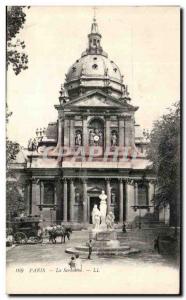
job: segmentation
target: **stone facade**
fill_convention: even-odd
[[[99,195],[103,189],[107,195],[108,211],[113,211],[117,224],[132,223],[139,214],[143,217],[147,213],[153,213],[153,199],[155,191],[154,184],[155,177],[150,168],[150,163],[145,156],[145,149],[147,142],[143,137],[136,139],[135,132],[135,113],[138,107],[133,106],[126,86],[123,82],[123,78],[117,65],[111,61],[101,47],[101,38],[95,18],[91,28],[91,32],[88,36],[89,47],[71,67],[66,75],[66,82],[60,91],[59,104],[54,106],[58,113],[58,119],[56,123],[50,123],[44,135],[37,132],[37,144],[31,143],[26,154],[26,160],[27,166],[20,170],[25,178],[27,188],[25,189],[27,206],[27,214],[40,214],[46,224],[66,222],[84,224],[85,226],[92,222],[91,213],[94,204],[99,204]]]

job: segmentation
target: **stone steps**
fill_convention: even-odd
[[[102,251],[122,251],[129,250],[130,248],[130,246],[128,245],[124,245],[119,247],[115,247],[109,248],[111,247],[106,247],[106,246],[101,248],[99,247],[93,247],[92,251],[95,252],[104,250]],[[88,246],[76,246],[75,249],[79,251],[88,252],[89,249]]]
[[[122,247],[119,249],[109,249],[111,248],[105,249],[99,249],[96,251],[93,250],[92,254],[95,254],[99,256],[118,256],[122,257],[125,256],[134,255],[139,253],[142,252],[138,249],[127,247]],[[87,255],[88,253],[88,246],[86,250],[85,247],[83,247],[83,245],[81,250],[79,249],[78,251],[77,247],[75,248],[68,248],[64,251],[67,253],[70,254],[82,254]]]

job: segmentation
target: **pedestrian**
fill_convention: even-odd
[[[159,234],[156,239],[154,241],[154,251],[155,249],[158,253],[159,254],[160,253],[159,242],[159,237],[160,239]]]
[[[82,269],[82,263],[80,257],[79,259],[79,254],[77,254],[75,255],[76,259],[75,262],[75,266],[76,270],[77,270],[81,271]]]
[[[70,262],[69,261],[69,265],[71,269],[71,270],[75,270],[75,259],[72,255]]]
[[[88,255],[88,259],[91,259],[92,250],[93,244],[92,245],[92,240],[89,240],[88,245],[89,254]]]
[[[123,222],[122,231],[124,233],[128,232],[126,230],[126,226],[125,222]]]

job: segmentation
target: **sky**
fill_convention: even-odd
[[[151,129],[154,121],[167,112],[167,108],[180,99],[180,31],[179,8],[175,7],[134,7],[112,6],[99,6],[96,10],[96,16],[102,39],[101,43],[103,48],[108,54],[110,59],[116,63],[124,77],[124,83],[128,85],[132,104],[140,107],[136,114],[136,123],[147,129]],[[18,37],[25,41],[26,47],[25,51],[28,55],[29,61],[28,69],[16,76],[10,67],[7,73],[7,97],[9,110],[13,112],[8,127],[8,136],[11,140],[19,142],[22,146],[26,146],[29,139],[35,136],[35,128],[46,127],[49,122],[55,122],[57,118],[57,112],[53,106],[58,103],[60,85],[64,82],[65,74],[73,63],[79,58],[87,46],[88,40],[87,36],[90,31],[93,15],[93,7],[33,6],[27,12],[26,22]]]

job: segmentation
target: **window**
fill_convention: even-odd
[[[115,71],[113,72],[117,72],[117,68],[112,69]]]
[[[93,39],[93,45],[96,45],[96,39]]]
[[[72,72],[75,72],[76,71],[76,67],[73,67],[72,70]]]
[[[138,203],[141,207],[142,206],[148,205],[148,191],[147,186],[143,184],[139,184],[138,187]]]
[[[97,60],[97,57],[92,58],[95,60]]]
[[[54,204],[54,183],[47,182],[45,183],[44,184],[44,195],[43,204],[47,204],[46,205],[50,204]]]

